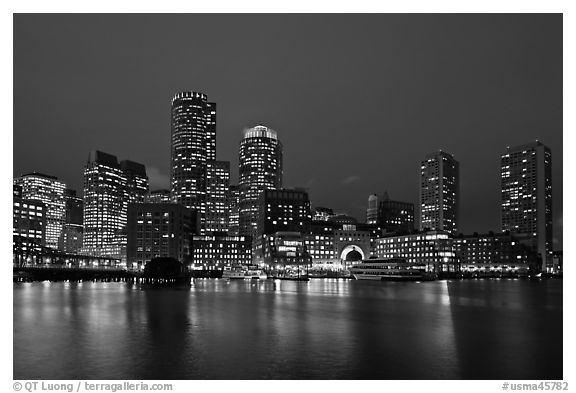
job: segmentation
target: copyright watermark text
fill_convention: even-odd
[[[110,392],[135,391],[172,391],[174,386],[170,383],[156,383],[154,384],[142,382],[128,382],[102,383],[82,381],[64,383],[41,381],[23,381],[23,382],[13,382],[13,390],[17,392],[23,391],[28,392],[34,392],[41,391],[77,393],[82,392]]]

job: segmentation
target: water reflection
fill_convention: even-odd
[[[299,379],[309,378],[324,379],[484,379],[562,379],[562,281],[488,280],[444,281],[413,283],[362,282],[332,279],[314,279],[308,282],[271,280],[253,281],[197,280],[188,289],[148,288],[120,283],[14,283],[14,377],[18,379]]]

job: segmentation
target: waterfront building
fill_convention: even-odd
[[[129,203],[127,214],[128,218],[127,227],[127,264],[128,268],[140,270],[154,257],[173,257],[187,266],[191,263],[191,242],[193,235],[199,233],[199,219],[196,212],[178,204],[170,203]]]
[[[426,156],[425,160],[421,162],[420,201],[420,230],[432,230],[445,231],[455,235],[458,231],[459,217],[459,164],[452,155],[442,151],[439,151]]]
[[[375,223],[387,232],[412,231],[414,230],[414,204],[407,202],[389,200],[390,199],[386,191],[378,204]]]
[[[207,164],[207,194],[206,205],[207,209],[206,214],[206,232],[228,232],[229,218],[228,195],[230,184],[230,161],[209,161]]]
[[[312,266],[312,261],[307,249],[305,241],[305,236],[300,232],[293,232],[281,231],[270,234],[264,234],[262,237],[262,250],[260,254],[255,255],[255,262],[262,266],[274,276],[297,275],[305,274],[308,268]]]
[[[41,200],[27,199],[23,198],[22,187],[18,185],[13,185],[13,231],[14,263],[19,264],[26,262],[35,255],[39,254],[45,243],[47,214],[46,213],[46,205]]]
[[[540,142],[536,142],[507,148],[507,152],[501,157],[501,191],[502,203],[501,214],[502,231],[509,231],[514,234],[523,234],[531,237],[531,246],[534,251],[540,254],[542,271],[546,271],[548,265],[552,264],[553,243],[552,204],[552,159],[551,150]]]
[[[506,266],[531,266],[533,270],[536,266],[537,256],[526,244],[526,240],[521,237],[513,235],[508,232],[502,233],[491,233],[485,234],[459,235],[453,238],[453,249],[463,269],[467,268],[472,265],[487,264],[500,264]]]
[[[171,113],[171,187],[172,197],[174,201],[198,212],[201,224],[201,231],[204,232],[205,227],[207,172],[207,162],[215,160],[216,154],[216,106],[212,103],[208,103],[206,94],[187,91],[178,93],[172,98]]]
[[[172,203],[171,194],[170,190],[164,189],[157,189],[159,190],[154,190],[149,193],[149,194],[145,196],[144,201],[146,203]]]
[[[46,222],[45,245],[50,248],[58,249],[58,240],[62,230],[65,220],[65,193],[66,185],[62,182],[58,181],[57,177],[34,172],[34,173],[25,174],[13,180],[15,185],[21,186],[22,199],[37,200],[43,202],[46,209]]]
[[[408,262],[427,266],[427,270],[438,273],[443,272],[455,272],[459,270],[457,258],[453,248],[453,240],[450,234],[445,231],[425,231],[416,233],[401,235],[388,235],[384,234],[383,237],[377,240],[377,257],[389,259],[392,258],[403,258]]]
[[[277,189],[279,190],[268,189],[261,192],[258,205],[259,208],[257,218],[256,237],[253,241],[254,245],[254,255],[257,260],[262,260],[266,251],[265,247],[268,245],[268,251],[271,261],[280,258],[273,253],[278,250],[270,239],[270,235],[281,232],[307,234],[310,230],[311,217],[310,210],[310,203],[307,192],[299,189]],[[275,237],[277,243],[284,237]]]
[[[243,131],[243,138],[240,143],[239,154],[239,234],[245,236],[255,236],[257,231],[258,217],[258,204],[261,192],[267,189],[282,189],[282,145],[275,130],[260,125]]]
[[[304,235],[305,244],[311,259],[312,268],[320,270],[338,270],[342,269],[341,259],[336,255],[336,249],[334,245],[334,233],[335,225],[325,221],[323,222],[313,221],[311,224],[311,228],[310,232]]]
[[[311,218],[309,197],[307,192],[299,189],[280,189],[274,190],[271,189],[262,191],[259,200],[259,207],[257,219],[257,235],[270,234],[276,232],[293,232],[308,233],[310,229]]]
[[[206,235],[197,235],[193,237],[192,264],[192,269],[201,270],[219,270],[240,265],[248,265],[252,263],[252,242],[251,238],[243,236],[232,236],[224,234],[213,233]]]
[[[379,200],[378,195],[374,194],[371,194],[368,198],[368,203],[367,214],[366,223],[371,224],[376,224],[377,222],[378,214],[378,210]]]
[[[239,236],[239,185],[230,185],[228,189],[227,197],[228,219],[228,234],[231,236]]]
[[[348,269],[352,266],[360,262],[364,259],[368,259],[371,254],[371,248],[370,239],[371,241],[370,231],[362,230],[358,230],[357,225],[353,224],[344,224],[339,228],[334,230],[334,246],[336,256],[341,260],[343,268]]]
[[[84,231],[82,252],[89,255],[121,258],[126,263],[126,237],[127,209],[128,203],[142,201],[148,188],[144,165],[125,161],[120,165],[116,156],[99,151],[91,151],[84,172],[84,208],[83,217]],[[145,185],[140,181],[146,178]]]

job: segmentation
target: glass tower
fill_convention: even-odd
[[[553,242],[552,221],[552,160],[551,149],[537,141],[533,143],[508,148],[506,153],[501,158],[501,193],[502,201],[501,218],[502,230],[525,236],[532,250],[540,254],[543,272],[552,262]]]
[[[129,202],[142,202],[148,188],[148,179],[143,165],[129,161],[123,161],[119,164],[116,156],[94,150],[90,155],[84,171],[84,208],[83,215],[84,231],[82,253],[98,256],[108,256],[116,258],[125,258],[127,213],[127,207]]]
[[[425,160],[421,162],[420,205],[420,230],[439,230],[446,231],[452,234],[456,234],[458,230],[459,212],[459,164],[452,155],[442,151],[439,151],[426,156]]]
[[[244,130],[243,137],[240,143],[239,156],[239,229],[240,235],[255,237],[258,222],[259,198],[263,190],[270,189],[282,189],[282,145],[275,131],[259,124],[258,126]]]
[[[206,217],[207,166],[208,161],[216,160],[216,104],[207,102],[206,94],[194,92],[182,92],[176,94],[172,100],[171,119],[171,191],[173,200],[199,213],[202,233],[204,232]]]
[[[228,232],[229,211],[227,198],[230,180],[230,162],[226,161],[209,161],[207,165],[207,195],[206,232]]]
[[[39,173],[30,173],[14,179],[14,184],[21,187],[23,199],[36,200],[43,202],[46,208],[46,223],[45,246],[56,249],[58,248],[58,240],[60,236],[65,222],[66,204],[65,193],[66,185],[58,180],[57,177],[47,175]]]

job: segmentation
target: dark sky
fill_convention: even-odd
[[[500,230],[500,156],[506,148],[538,139],[553,150],[554,235],[556,246],[562,247],[562,14],[450,15],[337,14],[293,15],[246,14],[232,15],[150,15],[26,15],[14,15],[14,176],[34,170],[54,175],[81,192],[84,166],[90,150],[97,149],[146,164],[152,188],[168,187],[170,151],[170,100],[180,90],[204,91],[217,106],[217,159],[231,161],[233,182],[237,181],[238,146],[243,128],[263,123],[277,131],[284,146],[284,186],[308,186],[313,206],[326,206],[364,220],[368,194],[387,191],[392,199],[418,202],[419,166],[425,154],[440,149],[452,153],[461,165],[461,230],[466,233]]]

